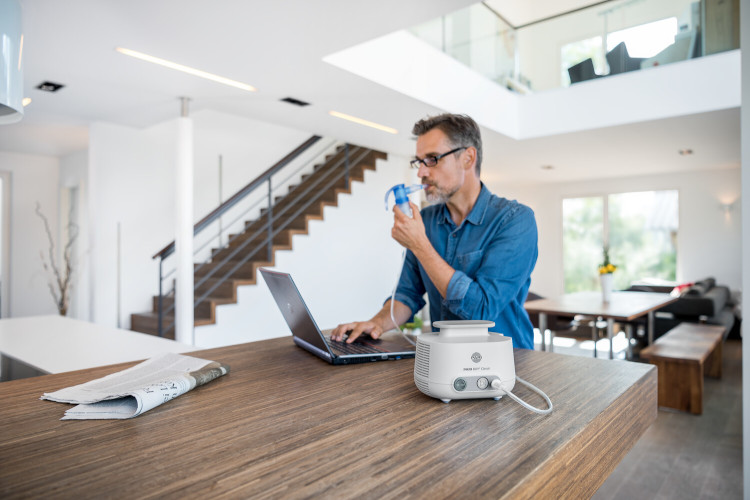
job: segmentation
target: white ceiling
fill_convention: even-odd
[[[474,0],[379,0],[375,2],[354,2],[347,0],[286,0],[274,2],[251,0],[22,0],[26,95],[34,99],[21,123],[0,127],[0,151],[61,156],[88,148],[88,125],[98,120],[143,128],[179,115],[178,96],[190,96],[192,111],[209,109],[274,123],[406,155],[414,154],[410,131],[413,121],[440,110],[321,62],[324,56],[370,39],[423,22],[472,4]],[[484,173],[512,182],[540,182],[739,166],[739,109],[516,142],[487,129],[483,132],[487,150]],[[251,84],[259,90],[252,93],[217,84],[124,56],[114,51],[119,45]],[[517,25],[556,13],[564,2],[540,0],[533,2],[526,0],[493,0],[493,7]],[[394,127],[400,132],[395,136],[329,117],[328,110],[336,110]],[[54,95],[33,88],[46,79],[67,85]],[[313,103],[302,109],[278,100],[290,96]],[[697,154],[687,159],[676,154],[678,148],[692,148]],[[566,10],[591,1],[565,0]],[[550,172],[539,169],[548,163],[557,167]]]

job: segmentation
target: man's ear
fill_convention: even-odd
[[[475,147],[471,146],[466,149],[464,157],[465,159],[463,166],[464,170],[474,169],[476,164],[477,156],[477,151]]]

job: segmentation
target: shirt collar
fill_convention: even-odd
[[[490,197],[490,193],[484,184],[480,182],[481,188],[480,192],[474,206],[468,215],[465,220],[474,225],[480,225],[483,221]],[[443,213],[443,222],[446,223],[453,224],[453,222],[449,210],[444,202],[442,207]]]

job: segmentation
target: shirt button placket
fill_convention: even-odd
[[[459,239],[458,234],[458,229],[455,229],[450,235],[448,239],[448,257],[446,260],[451,266],[455,267],[455,257],[457,252],[457,248]]]

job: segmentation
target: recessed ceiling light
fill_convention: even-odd
[[[682,149],[678,150],[678,153],[683,156],[688,156],[693,154],[693,150],[691,149]]]
[[[249,91],[256,91],[256,88],[248,84],[220,76],[170,61],[125,48],[117,47],[115,50],[120,53],[148,62],[160,65],[172,69],[213,81],[219,83],[244,90]]]
[[[286,102],[290,104],[296,105],[302,107],[307,106],[311,103],[294,98],[290,97],[286,97],[280,100],[283,102]]]
[[[22,105],[25,107],[31,103],[32,101],[32,99],[28,97],[24,97],[22,101]]]
[[[43,91],[52,92],[56,92],[65,86],[58,83],[47,81],[43,81],[45,82],[40,83],[36,88]]]
[[[331,111],[328,113],[332,116],[343,119],[362,125],[393,134],[398,134],[397,130],[393,128],[370,121],[335,111]]]

